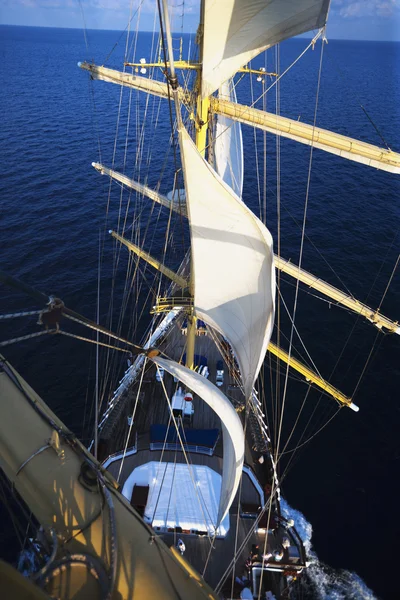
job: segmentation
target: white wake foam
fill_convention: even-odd
[[[303,577],[302,584],[306,597],[322,600],[378,600],[374,594],[356,573],[340,569],[334,569],[319,561],[318,557],[312,547],[311,539],[312,537],[312,526],[306,519],[302,513],[294,509],[282,498],[281,503],[282,514],[287,518],[293,519],[295,527],[303,542],[307,555],[310,564]]]

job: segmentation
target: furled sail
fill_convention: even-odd
[[[246,398],[250,398],[255,380],[261,367],[273,328],[275,291],[275,274],[272,237],[267,229],[260,221],[222,180],[212,168],[200,155],[184,127],[179,132],[186,192],[186,199],[191,231],[192,265],[192,276],[194,283],[194,308],[197,316],[222,334],[231,345],[239,364]]]
[[[243,66],[260,53],[280,41],[323,26],[326,22],[330,0],[205,0],[203,51],[202,97],[209,96]]]
[[[216,170],[225,183],[229,185],[238,197],[242,197],[243,181],[243,145],[241,127],[240,123],[235,121],[224,115],[217,115],[214,151]],[[236,103],[236,94],[233,79],[222,84],[219,90],[219,98],[227,100]]]
[[[163,368],[178,379],[199,396],[213,409],[220,418],[223,435],[223,467],[221,491],[216,529],[227,514],[236,494],[240,481],[244,459],[244,434],[241,422],[231,403],[217,387],[204,377],[186,367],[171,360],[156,357],[152,359],[155,364]]]

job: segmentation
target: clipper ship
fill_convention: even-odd
[[[128,367],[100,417],[96,408],[95,435],[88,451],[4,359],[1,363],[1,467],[41,526],[34,542],[37,554],[30,578],[39,585],[33,586],[5,567],[3,578],[12,586],[24,586],[39,597],[76,598],[288,598],[301,593],[301,578],[309,565],[304,545],[293,521],[281,511],[279,469],[282,423],[277,420],[278,432],[273,436],[266,423],[266,389],[262,386],[263,365],[267,351],[344,407],[359,410],[352,400],[291,354],[293,327],[288,351],[271,341],[281,272],[388,331],[400,334],[399,324],[301,268],[275,251],[264,213],[259,219],[243,201],[243,150],[241,124],[376,168],[399,174],[400,154],[316,127],[237,102],[234,75],[279,81],[281,75],[248,65],[253,58],[286,39],[315,29],[319,30],[309,45],[323,44],[329,0],[211,2],[206,0],[201,3],[196,60],[175,60],[169,13],[166,1],[159,5],[160,51],[158,60],[125,61],[123,72],[84,61],[78,65],[93,78],[161,99],[160,107],[171,116],[171,148],[174,153],[173,189],[165,194],[111,165],[95,162],[93,167],[129,196],[136,193],[135,229],[128,229],[121,210],[110,233],[118,256],[128,252],[130,278],[155,271],[153,315],[141,345],[69,310],[59,298],[42,296],[15,279],[2,276],[3,281],[33,294],[44,305],[39,321],[46,331],[61,332],[66,317],[98,331],[108,337],[108,346],[129,354]],[[165,213],[165,245],[162,259],[149,253],[137,227],[144,206],[150,206],[149,230],[156,206]],[[190,247],[175,270],[166,265],[175,222],[190,230]],[[145,77],[147,68],[165,78]],[[13,425],[18,420],[20,429],[17,442]]]

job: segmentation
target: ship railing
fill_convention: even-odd
[[[150,442],[150,450],[169,450],[173,451],[181,449],[180,444],[172,443],[166,443],[159,441],[161,442]],[[203,446],[196,445],[184,444],[185,451],[212,456],[214,449]]]
[[[106,460],[102,463],[103,468],[107,469],[111,464],[117,461],[127,457],[135,454],[138,452],[137,445],[137,432],[136,434],[136,440],[135,445],[127,449],[126,452],[117,452],[108,456]]]
[[[115,391],[113,396],[110,401],[102,419],[99,424],[98,429],[102,429],[110,414],[119,402],[123,395],[135,381],[144,363],[145,358],[144,355],[139,355],[132,365],[128,368],[119,383],[119,387]],[[156,345],[159,339],[166,334],[182,310],[182,307],[176,307],[169,312],[155,330],[147,342],[145,343],[144,348],[149,348]]]

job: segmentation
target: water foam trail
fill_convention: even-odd
[[[311,539],[312,537],[312,526],[300,511],[293,509],[282,497],[281,502],[282,514],[287,518],[293,519],[296,528],[303,542],[309,562],[309,566],[302,580],[302,587],[305,597],[321,600],[377,600],[377,598],[360,577],[356,573],[342,569],[334,569],[327,565],[319,561],[318,557],[312,547]]]

